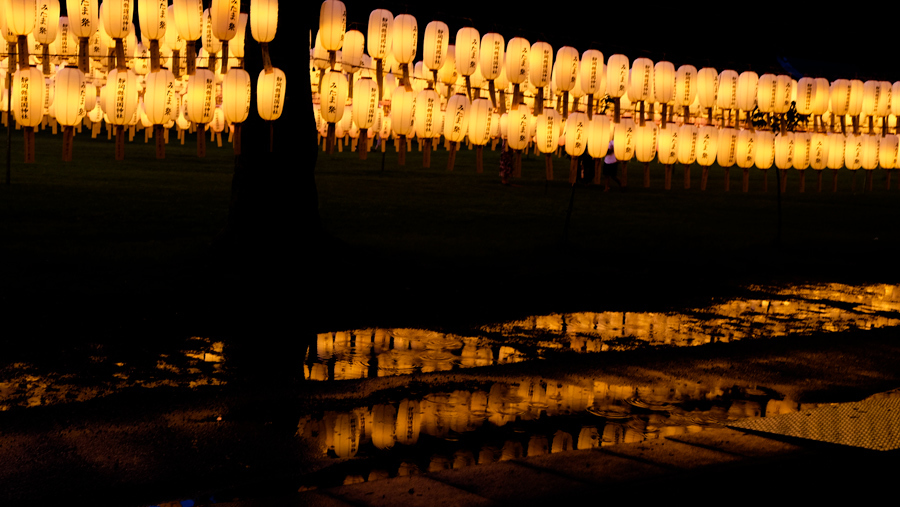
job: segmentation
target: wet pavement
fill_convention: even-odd
[[[718,482],[706,490],[727,493],[738,477],[756,481],[771,480],[776,472],[789,470],[805,480],[877,477],[896,469],[896,449],[900,446],[899,399],[895,392],[846,405],[801,402],[779,384],[735,380],[735,376],[651,374],[631,383],[619,370],[584,370],[593,356],[733,343],[842,336],[900,326],[900,287],[886,284],[859,285],[822,284],[785,287],[748,287],[742,297],[675,312],[589,312],[543,315],[482,326],[465,332],[415,329],[361,329],[319,333],[297,365],[315,393],[300,415],[293,438],[311,467],[291,480],[295,492],[266,501],[266,490],[255,490],[249,500],[219,491],[218,498],[239,505],[397,505],[481,505],[572,500],[614,484],[627,487],[603,496],[624,499],[647,484],[669,484],[714,477]],[[0,412],[77,405],[128,392],[227,387],[230,381],[228,340],[191,336],[135,352],[91,345],[68,351],[64,359],[6,364],[0,370]],[[181,418],[203,426],[234,419],[226,409],[184,412]],[[538,365],[561,365],[573,363],[573,375],[526,374]],[[210,504],[216,493],[157,505]]]

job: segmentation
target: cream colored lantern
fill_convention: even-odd
[[[455,43],[455,55],[457,70],[460,75],[464,76],[468,96],[471,101],[474,98],[472,94],[472,76],[476,74],[478,70],[480,57],[480,34],[475,28],[469,27],[463,27],[457,33]]]
[[[432,21],[427,24],[424,32],[423,49],[423,61],[424,65],[432,74],[436,74],[443,65],[447,55],[449,46],[449,29],[445,23],[438,21]],[[438,80],[434,79],[435,83]]]
[[[621,162],[626,162],[632,159],[634,155],[635,133],[635,124],[633,120],[629,118],[622,118],[619,123],[614,127],[613,134],[613,138],[614,142],[613,146],[616,159]]]
[[[660,163],[666,166],[669,166],[677,162],[679,134],[679,128],[669,128],[659,130],[658,141],[657,156]]]
[[[614,107],[614,114],[613,121],[618,124],[620,120],[621,101],[621,97],[625,95],[627,90],[629,70],[629,60],[625,55],[619,54],[613,54],[609,59],[607,66],[607,94],[613,99]]]
[[[690,165],[696,161],[697,151],[697,144],[699,133],[699,129],[695,126],[690,124],[686,124],[679,127],[678,152],[677,158],[679,163],[686,165]]]
[[[612,125],[608,117],[604,115],[596,115],[591,118],[588,133],[588,151],[590,156],[596,159],[604,158],[608,152],[609,144],[612,134]]]
[[[279,118],[283,112],[286,86],[286,80],[284,72],[277,68],[272,68],[273,72],[267,72],[264,70],[260,72],[257,83],[257,107],[258,113],[263,120],[269,121],[273,121]],[[215,96],[213,96],[213,104],[215,100]]]
[[[369,135],[369,130],[374,127],[378,109],[378,86],[371,78],[363,78],[358,80],[354,84],[354,98],[351,109],[352,113],[352,121],[362,132],[361,138],[366,139]],[[364,160],[367,158],[368,142],[361,141],[358,149],[360,159]]]
[[[634,148],[635,157],[638,161],[646,164],[650,162],[655,158],[657,153],[658,133],[658,129],[654,123],[649,123],[642,126],[635,127]]]
[[[392,27],[392,46],[391,51],[393,56],[400,66],[403,76],[403,84],[407,90],[411,90],[411,83],[409,79],[409,66],[413,61],[416,55],[417,49],[418,33],[417,22],[413,16],[406,14],[400,14],[395,17]]]
[[[701,108],[708,110],[708,116],[710,120],[712,117],[712,113],[711,109],[716,106],[718,87],[718,73],[715,68],[705,67],[699,70],[697,74],[696,84],[698,101]],[[708,121],[707,125],[712,125],[712,120]]]
[[[202,34],[203,5],[202,0],[173,0],[173,15],[170,21],[174,24],[176,30],[181,39],[185,40],[187,60],[187,73],[193,76],[196,66],[196,41],[201,38]]]
[[[606,88],[606,73],[603,54],[599,50],[589,49],[582,53],[579,70],[579,84],[584,94],[588,96],[587,110],[589,117],[592,117],[594,109],[594,95],[605,92]]]
[[[662,104],[661,117],[661,129],[665,129],[668,118],[668,104],[673,101],[675,89],[675,70],[674,66],[671,62],[661,61],[656,64],[654,68],[654,101]]]
[[[536,125],[535,141],[539,152],[549,155],[556,151],[558,147],[561,126],[563,122],[558,112],[554,109],[550,108],[546,108],[541,114],[537,116]],[[551,175],[549,179],[553,179]]]
[[[675,85],[674,106],[682,108],[684,120],[685,124],[690,123],[690,108],[696,99],[697,95],[697,71],[695,67],[691,65],[682,65],[677,70],[675,76]]]
[[[529,141],[529,126],[530,112],[526,106],[520,104],[508,112],[508,134],[507,139],[511,150],[525,150]]]
[[[537,89],[537,96],[535,100],[535,114],[539,115],[543,113],[544,89],[549,83],[553,69],[553,55],[552,48],[549,43],[539,41],[532,45],[529,55],[529,75],[528,79],[529,83]]]

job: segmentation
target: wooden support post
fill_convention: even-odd
[[[701,170],[701,183],[700,190],[705,192],[706,188],[708,179],[709,167],[704,165]]]
[[[683,164],[684,172],[684,189],[690,189],[691,183],[691,178],[690,174],[691,166],[690,164]]]
[[[745,193],[749,192],[749,168],[743,168],[742,183],[742,192]]]
[[[650,162],[643,162],[643,188],[650,188]]]
[[[668,164],[664,166],[665,170],[665,181],[664,186],[665,190],[671,190],[672,176],[673,169],[672,165]]]

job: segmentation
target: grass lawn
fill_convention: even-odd
[[[701,167],[693,164],[691,189],[683,189],[683,167],[674,167],[671,191],[663,189],[663,166],[651,165],[651,188],[642,188],[643,164],[630,162],[626,189],[603,192],[602,186],[578,185],[573,193],[568,181],[568,159],[554,157],[554,181],[545,181],[543,156],[522,156],[522,176],[506,187],[498,182],[499,151],[484,150],[484,174],[475,172],[475,150],[461,149],[452,172],[446,170],[447,152],[441,145],[432,155],[430,168],[422,168],[422,154],[414,147],[401,167],[392,146],[361,161],[356,152],[319,153],[315,171],[321,223],[336,242],[311,241],[298,230],[297,281],[286,269],[283,280],[274,280],[262,290],[281,291],[286,284],[303,286],[296,299],[313,293],[312,320],[376,322],[383,317],[402,321],[405,317],[440,318],[464,308],[467,314],[486,317],[493,309],[543,304],[596,304],[598,283],[607,299],[643,300],[646,293],[703,293],[709,285],[736,285],[761,280],[857,278],[896,282],[893,258],[900,246],[897,224],[900,175],[893,175],[893,190],[884,190],[885,170],[874,171],[874,191],[864,192],[865,172],[840,171],[839,192],[831,193],[831,171],[825,171],[823,193],[816,192],[816,172],[807,170],[806,193],[798,193],[799,173],[791,169],[782,204],[782,243],[774,245],[778,224],[775,169],[768,171],[768,192],[762,192],[763,171],[750,169],[750,193],[741,193],[741,169],[731,168],[729,193],[724,191],[724,169],[712,166],[706,191],[700,191]],[[216,306],[233,297],[226,274],[253,271],[252,266],[223,265],[212,259],[210,244],[227,219],[233,164],[230,144],[220,148],[209,142],[206,158],[197,158],[194,135],[181,146],[173,134],[164,161],[156,160],[153,143],[144,143],[142,136],[127,144],[125,161],[114,161],[114,143],[102,137],[91,141],[87,132],[75,137],[74,162],[61,163],[61,137],[38,133],[36,164],[22,164],[21,132],[13,132],[12,185],[0,185],[0,259],[5,270],[0,296],[8,309],[45,304],[47,313],[61,306],[91,306],[93,301],[142,308],[149,316],[160,306]],[[562,242],[570,203],[572,207],[566,242]],[[285,171],[301,170],[286,163]]]

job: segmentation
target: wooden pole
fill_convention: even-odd
[[[578,157],[570,156],[569,179],[569,183],[574,185],[576,183],[577,179]]]
[[[690,189],[691,182],[691,178],[690,173],[691,165],[689,164],[683,164],[684,172],[684,189]]]
[[[838,189],[838,171],[839,170],[835,169],[831,172],[833,172],[833,182],[832,189],[833,193],[836,193]]]
[[[799,192],[804,194],[805,190],[805,170],[799,170],[800,181],[799,182]]]
[[[745,193],[749,192],[749,168],[743,168],[742,183],[742,192]]]
[[[726,192],[730,191],[730,168],[725,166],[724,171],[724,191]]]
[[[552,154],[548,153],[545,156],[545,169],[546,181],[553,181],[553,171]]]
[[[447,171],[453,171],[455,163],[456,151],[457,153],[459,142],[450,142],[450,147],[448,156],[448,160]]]
[[[484,145],[477,145],[476,150],[476,172],[480,174],[483,173],[483,151]]]
[[[665,185],[664,183],[665,190],[671,190],[672,176],[673,169],[672,165],[668,164],[664,166],[665,168]]]
[[[703,165],[701,171],[701,185],[700,189],[701,191],[705,191],[706,189],[708,177],[709,170],[709,166],[708,166]]]
[[[643,188],[650,188],[650,164],[648,161],[643,163],[644,168],[643,173]]]

